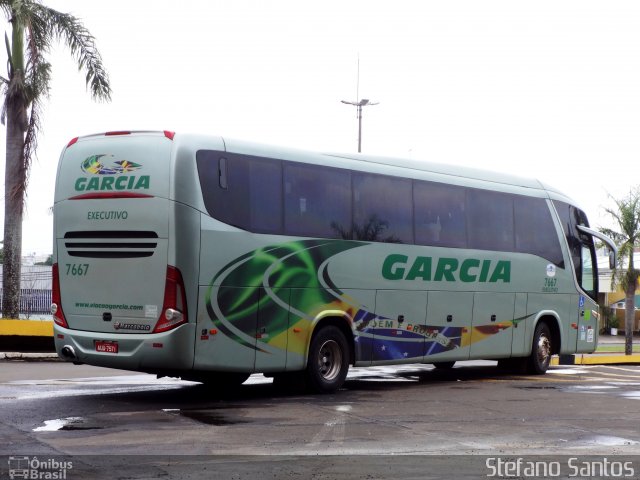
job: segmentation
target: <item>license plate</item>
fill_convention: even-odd
[[[117,342],[105,341],[95,341],[95,348],[97,352],[112,353],[118,353],[118,344]]]

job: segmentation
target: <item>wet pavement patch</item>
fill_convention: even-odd
[[[94,424],[88,423],[86,419],[82,417],[67,417],[69,418],[48,420],[44,421],[44,425],[33,429],[34,432],[68,431],[83,430],[91,430],[102,429],[103,427]]]
[[[514,388],[525,390],[557,390],[561,389],[557,386],[551,385],[531,385],[527,386],[515,386]]]
[[[179,415],[207,425],[222,426],[239,424],[244,423],[249,423],[244,420],[241,420],[237,418],[230,418],[216,411],[204,410],[194,410],[190,411],[181,411]]]
[[[164,409],[163,411],[174,415],[178,415],[207,425],[218,426],[224,426],[242,424],[249,422],[236,416],[225,413],[219,409],[195,409],[191,410],[169,409]],[[222,409],[227,411],[229,409]]]

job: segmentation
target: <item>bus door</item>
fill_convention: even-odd
[[[572,323],[577,323],[577,337],[576,352],[590,352],[594,350],[596,346],[598,326],[596,313],[598,309],[596,302],[589,296],[597,293],[597,277],[595,255],[592,239],[588,237],[589,242],[582,243],[580,252],[580,258],[579,281],[581,289],[588,294],[580,293],[572,309],[577,312]]]
[[[610,247],[614,253],[611,260],[615,266],[615,257],[616,247],[612,240],[597,231],[590,229],[586,215],[580,209],[562,202],[554,201],[554,205],[558,214],[565,235],[578,287],[578,295],[572,295],[572,301],[568,343],[571,347],[576,346],[576,352],[593,352],[597,344],[597,334],[598,328],[596,315],[597,309],[598,276],[594,242],[594,237],[602,241]]]

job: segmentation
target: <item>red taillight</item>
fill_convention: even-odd
[[[163,306],[161,314],[155,327],[153,333],[161,333],[172,329],[187,322],[187,309],[185,288],[181,273],[178,269],[172,266],[168,266],[167,269]]]
[[[68,149],[70,147],[78,141],[79,137],[76,137],[71,140],[70,141],[67,146]]]
[[[175,135],[175,132],[165,130],[163,133],[164,133],[165,137],[171,140],[173,140]]]
[[[58,265],[56,262],[52,267],[52,298],[51,313],[53,317],[54,322],[60,326],[65,328],[69,328],[65,318],[61,304],[60,284],[59,277],[58,269]]]
[[[108,199],[120,199],[124,198],[128,199],[135,198],[137,199],[142,198],[153,198],[153,196],[148,194],[144,194],[135,192],[93,192],[75,196],[68,199],[71,200],[80,200],[97,199],[101,200]]]

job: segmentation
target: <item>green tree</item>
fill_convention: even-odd
[[[635,314],[635,294],[640,274],[640,270],[636,269],[634,263],[634,249],[640,245],[640,188],[636,187],[630,190],[626,197],[619,199],[612,198],[617,208],[605,208],[606,212],[617,222],[617,229],[604,228],[600,230],[612,239],[618,246],[618,260],[612,276],[613,286],[620,285],[625,293],[625,355],[632,355],[632,339]]]
[[[10,36],[5,32],[5,43],[8,57],[6,78],[0,76],[0,84],[4,98],[1,121],[7,126],[6,141],[4,241],[3,295],[2,310],[4,317],[17,318],[19,308],[22,225],[25,198],[30,166],[36,150],[43,101],[49,96],[51,65],[46,59],[53,43],[62,40],[67,46],[81,71],[85,72],[86,84],[93,98],[99,100],[110,100],[111,91],[107,75],[93,37],[77,18],[45,6],[38,0],[0,0],[0,7],[9,22]]]

